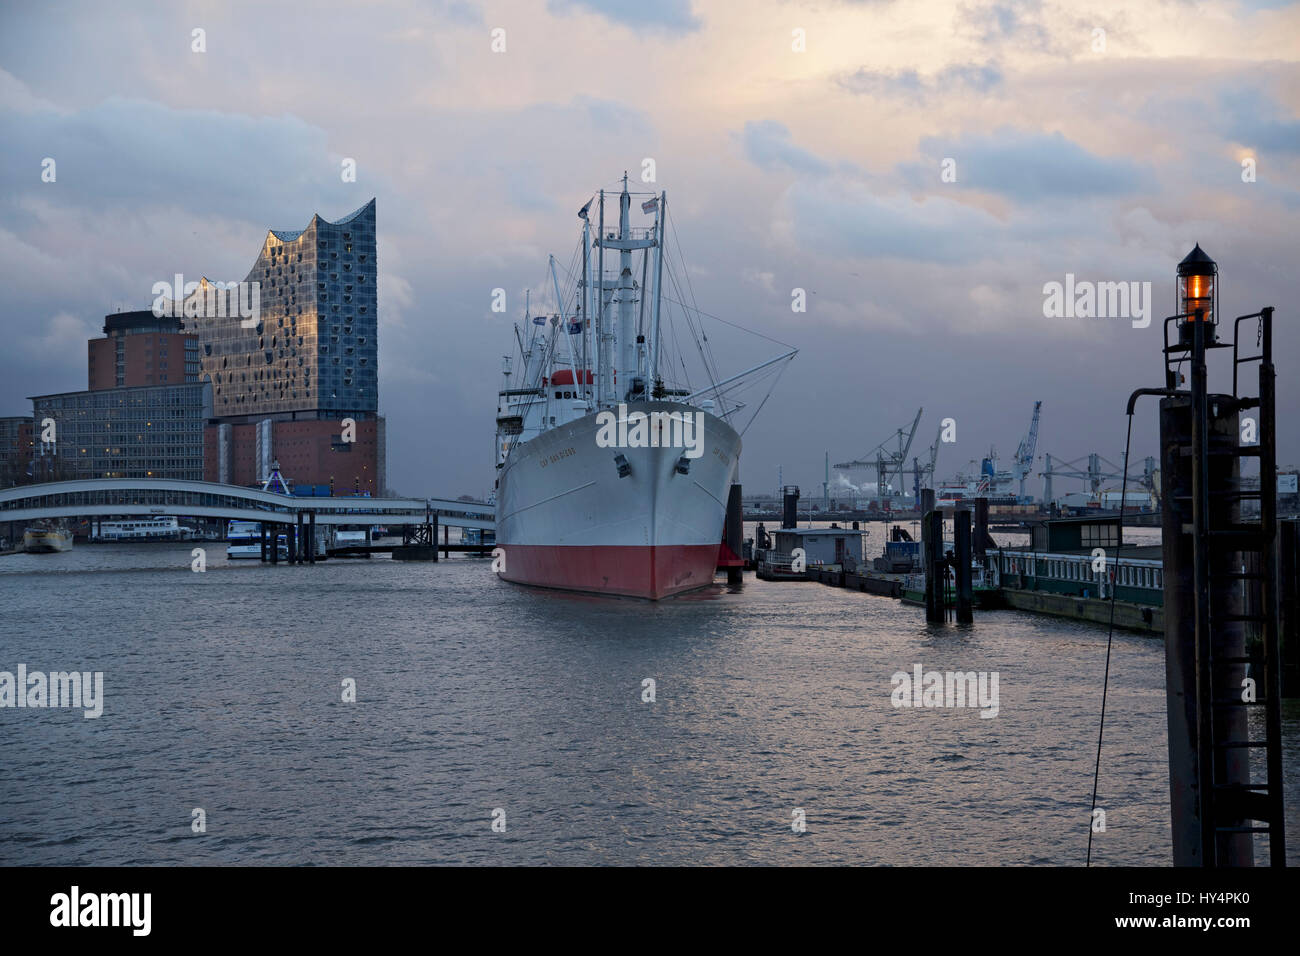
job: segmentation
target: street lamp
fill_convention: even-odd
[[[1194,345],[1195,322],[1199,320],[1209,324],[1204,326],[1204,340],[1206,347],[1218,342],[1215,332],[1217,324],[1217,263],[1197,245],[1177,266],[1177,297],[1180,314],[1184,317],[1179,320],[1179,345],[1190,349]]]

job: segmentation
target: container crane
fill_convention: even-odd
[[[913,490],[916,506],[919,510],[921,498],[921,489],[925,487],[934,488],[933,481],[937,466],[937,457],[944,425],[942,421],[938,427],[935,440],[928,448],[929,456],[927,464],[921,465],[917,457],[913,457]]]
[[[1026,496],[1025,485],[1026,480],[1032,470],[1038,433],[1042,401],[1035,401],[1031,423],[1028,433],[1021,441],[1016,452],[1013,465],[1013,474],[1018,483],[1019,492],[1018,497],[1020,503],[1027,503],[1031,500]]]
[[[1080,467],[1085,459],[1064,462],[1065,468],[1054,466],[1052,455],[1045,454],[1046,469],[1040,475],[1044,480],[1044,502],[1050,504],[1053,499],[1053,478],[1076,478],[1087,482],[1090,491],[1094,494],[1100,493],[1103,481],[1123,480],[1124,476],[1122,468],[1099,454],[1093,453],[1086,457],[1086,470]],[[1150,458],[1146,462],[1147,473],[1140,481],[1146,487],[1150,481],[1150,474],[1153,469],[1154,459]],[[1103,469],[1103,463],[1109,470]]]
[[[897,428],[895,436],[898,446],[896,452],[886,447],[891,439],[887,439],[866,453],[863,459],[839,463],[834,466],[837,470],[850,470],[856,468],[876,468],[878,493],[880,497],[888,497],[891,476],[898,479],[898,488],[902,488],[902,477],[905,472],[908,455],[923,411],[920,407],[910,428]],[[875,460],[869,459],[874,454]]]

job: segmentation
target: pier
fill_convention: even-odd
[[[486,531],[495,529],[495,507],[489,504],[438,498],[385,498],[346,496],[300,496],[218,483],[173,479],[111,479],[105,478],[30,484],[0,490],[0,521],[12,529],[40,519],[89,519],[92,523],[111,517],[168,515],[210,519],[256,521],[262,525],[262,560],[280,564],[278,538],[286,539],[288,563],[313,563],[324,557],[358,554],[353,548],[328,548],[321,543],[321,533],[328,529],[361,525],[403,528],[401,545],[364,545],[372,553],[389,552],[398,560],[436,560],[436,550],[484,550],[479,546],[443,544],[435,549],[438,526],[466,528]]]

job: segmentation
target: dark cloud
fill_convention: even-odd
[[[1218,101],[1225,119],[1224,130],[1229,137],[1243,145],[1262,152],[1300,153],[1300,121],[1291,116],[1267,93],[1257,88],[1238,88],[1220,94]]]
[[[799,173],[814,175],[823,175],[831,171],[831,165],[811,152],[795,144],[787,127],[779,121],[767,120],[746,122],[741,137],[746,156],[758,167],[765,170],[787,169]]]
[[[900,165],[899,170],[914,186],[927,187],[939,180],[940,163],[947,157],[956,161],[957,184],[965,188],[994,193],[1021,202],[1030,203],[1059,198],[1109,197],[1136,194],[1140,191],[1158,191],[1158,183],[1150,168],[1127,157],[1111,158],[1095,155],[1061,134],[1002,128],[990,134],[971,134],[960,138],[926,137],[920,142],[920,151],[931,160],[926,164],[909,163]]]
[[[0,109],[0,139],[6,143],[3,171],[4,194],[10,204],[38,189],[45,200],[72,205],[91,214],[102,214],[126,206],[168,204],[198,212],[220,208],[221,214],[259,221],[269,216],[301,219],[304,196],[312,205],[329,201],[340,178],[341,159],[329,153],[326,132],[291,115],[260,117],[198,109],[173,109],[155,102],[110,97],[94,107],[70,111],[40,109],[30,112]],[[56,160],[57,180],[53,185],[40,182],[40,163],[45,156]],[[279,197],[294,196],[291,204]],[[283,228],[301,228],[290,223]]]

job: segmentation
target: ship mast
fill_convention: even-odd
[[[588,411],[592,408],[591,394],[587,389],[586,377],[589,373],[588,341],[590,333],[589,293],[590,281],[589,251],[590,243],[589,221],[584,206],[583,215],[583,265],[582,288],[582,364],[580,392],[586,400]]]
[[[600,191],[597,243],[599,250],[597,256],[597,281],[596,285],[597,305],[597,322],[596,327],[598,374],[598,405],[605,406],[611,404],[613,387],[610,358],[606,328],[606,305],[604,270],[604,189]]]
[[[664,233],[666,217],[666,190],[660,193],[659,205],[656,214],[656,266],[653,320],[653,331],[651,337],[651,364],[649,372],[649,381],[652,397],[661,398],[663,390],[659,374],[660,315],[664,250]]]
[[[647,250],[656,245],[656,239],[650,236],[633,238],[629,215],[631,199],[625,171],[620,198],[620,212],[617,239],[604,233],[604,190],[601,191],[601,225],[597,239],[600,278],[597,284],[601,311],[598,323],[601,344],[601,404],[607,407],[645,392],[640,363],[634,306],[637,292],[632,275],[632,253],[636,250]],[[619,251],[619,276],[616,283],[605,283],[602,253],[607,248]],[[610,300],[617,303],[617,334],[610,327],[605,308],[607,291],[618,295]],[[617,342],[617,356],[613,346]]]
[[[617,341],[619,353],[617,397],[630,396],[635,388],[634,380],[637,374],[637,364],[635,334],[635,320],[632,307],[634,299],[631,245],[627,242],[630,238],[630,197],[627,187],[627,176],[626,171],[623,178],[623,187],[620,197],[619,246],[618,322]]]

